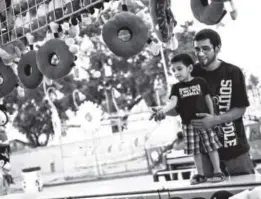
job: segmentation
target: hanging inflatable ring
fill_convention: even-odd
[[[0,65],[0,98],[5,96],[12,92],[17,85],[18,80],[15,74],[11,68],[10,66],[7,66],[2,63],[4,62],[1,62]]]
[[[191,8],[194,16],[198,21],[207,25],[214,25],[219,23],[223,18],[226,14],[227,12],[224,7],[224,1],[228,1],[226,0],[211,0],[211,2],[209,5],[208,0],[191,0]]]
[[[52,39],[48,41],[38,50],[37,55],[37,65],[42,74],[46,76],[47,78],[55,80],[58,79],[62,78],[70,73],[74,62],[74,55],[69,51],[69,47],[67,46],[65,42],[59,39]],[[56,56],[58,61],[60,62],[53,63],[53,57]]]
[[[148,39],[148,29],[142,19],[133,14],[129,12],[124,11],[116,15],[111,19],[104,24],[102,33],[103,39],[106,44],[111,51],[118,56],[127,58],[135,55],[142,51]],[[129,34],[124,34],[123,32],[127,33]],[[122,32],[122,37],[120,36]]]
[[[171,5],[169,0],[160,1],[156,0],[150,0],[150,5],[149,3],[150,8],[150,12],[152,20],[153,23],[156,28],[158,24],[158,29],[155,28],[155,33],[156,33],[159,40],[164,43],[169,41],[172,36],[173,30],[176,24],[173,13],[172,12],[170,7]]]
[[[36,51],[29,51],[29,52],[25,54],[22,56],[18,65],[18,76],[20,80],[25,87],[29,89],[34,89],[38,87],[41,83],[43,79],[43,75],[42,74],[39,70],[37,66],[36,57]]]
[[[0,126],[4,126],[8,123],[9,119],[7,114],[6,111],[4,111],[0,109]]]

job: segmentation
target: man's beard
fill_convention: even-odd
[[[210,58],[208,58],[206,63],[202,62],[200,62],[201,66],[205,68],[207,67],[215,61],[216,57],[216,55],[215,55]]]

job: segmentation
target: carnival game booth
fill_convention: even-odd
[[[189,179],[194,175],[195,171],[195,167],[194,163],[193,156],[189,156],[184,154],[183,150],[174,150],[172,147],[176,140],[172,143],[158,147],[155,146],[147,150],[148,161],[150,165],[153,178],[153,181],[157,182],[162,180],[164,181],[181,180],[185,180]],[[260,172],[261,154],[261,122],[251,122],[245,126],[246,133],[250,146],[250,154],[254,164],[257,172]],[[165,155],[165,160],[164,158]]]
[[[117,12],[107,18],[103,16],[104,3],[116,2],[112,0],[7,0],[0,0],[0,29],[1,47],[0,52],[2,60],[0,67],[1,82],[0,87],[0,98],[4,97],[16,90],[34,90],[42,86],[47,96],[53,92],[56,81],[70,75],[77,68],[75,63],[77,59],[79,48],[83,43],[83,37],[91,37],[90,32],[100,36],[111,53],[126,59],[136,55],[155,41],[152,32],[156,34],[156,39],[160,44],[162,56],[164,60],[163,48],[176,49],[174,29],[177,23],[171,9],[171,0],[162,1],[150,0],[146,5],[152,24],[145,23],[144,19],[130,9],[131,5],[129,0],[115,1],[119,3]],[[217,199],[225,199],[239,192],[259,186],[261,180],[259,175],[251,175],[231,178],[219,184],[205,184],[194,186],[189,186],[189,182],[185,178],[184,183],[171,181],[164,185],[148,181],[133,181],[129,183],[111,184],[109,189],[98,187],[94,189],[79,185],[73,187],[64,187],[50,191],[46,191],[29,196],[25,194],[12,195],[8,198],[108,198],[160,198]],[[195,18],[200,22],[206,25],[217,25],[227,13],[224,3],[229,2],[232,8],[231,18],[235,20],[237,13],[232,0],[191,0],[191,10]],[[52,112],[54,131],[56,135],[61,134],[62,125],[57,111],[52,99],[48,98]],[[186,159],[184,165],[188,165],[190,159],[181,155],[177,162]],[[96,18],[100,19],[85,24],[84,19]],[[156,160],[156,153],[152,150],[149,156]],[[176,165],[173,161],[170,165]],[[96,16],[91,16],[98,12]]]
[[[0,97],[4,97],[20,87],[24,89],[37,89],[47,78],[55,81],[69,75],[76,68],[74,62],[77,58],[77,53],[84,37],[92,37],[92,35],[100,35],[110,52],[122,58],[129,58],[138,54],[145,48],[150,47],[155,41],[160,45],[154,45],[157,49],[161,49],[162,56],[164,49],[176,50],[178,46],[174,30],[177,24],[171,9],[171,1],[141,0],[137,1],[127,0],[7,0],[0,0],[0,37],[1,49],[0,54],[3,61],[0,73],[3,78],[1,86],[1,90]],[[211,1],[191,0],[191,11],[196,19],[200,22],[206,25],[215,25],[219,23],[227,13],[225,3],[230,2],[233,14],[231,14],[232,19],[236,18],[236,10],[232,0],[215,0]],[[131,9],[131,4],[137,2],[145,8],[139,14]],[[105,3],[112,3],[106,6],[112,12],[106,18],[104,14]],[[117,10],[116,13],[111,9],[116,1]],[[96,18],[98,20],[90,20]],[[159,55],[158,51],[155,55]],[[164,58],[164,65],[166,65]]]

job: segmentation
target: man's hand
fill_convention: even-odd
[[[149,119],[150,120],[154,119],[154,121],[160,121],[164,119],[165,119],[165,114],[161,111],[159,110],[161,109],[153,108],[152,109],[153,112]]]
[[[196,116],[202,118],[200,119],[193,119],[191,122],[192,126],[197,129],[207,129],[211,128],[217,124],[218,124],[217,119],[215,116],[207,113],[197,113]]]

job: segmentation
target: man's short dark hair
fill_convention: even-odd
[[[211,44],[212,44],[214,48],[220,46],[221,46],[222,42],[221,44],[221,39],[219,33],[211,29],[204,29],[200,31],[195,35],[194,40],[194,41],[198,41],[202,40],[209,39]]]
[[[181,62],[186,66],[194,65],[194,62],[191,56],[187,54],[183,53],[181,54],[179,54],[175,56],[171,59],[171,63],[180,62]]]

